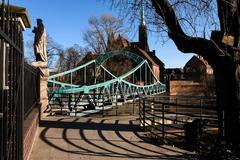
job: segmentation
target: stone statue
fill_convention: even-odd
[[[37,19],[37,27],[33,27],[35,28],[31,31],[34,33],[35,33],[34,42],[34,52],[36,57],[36,61],[32,62],[32,66],[35,68],[39,69],[40,73],[40,113],[40,117],[42,117],[47,116],[44,114],[49,114],[44,112],[48,110],[49,103],[48,98],[48,83],[49,71],[47,61],[46,42],[46,31],[43,24],[41,19]]]
[[[46,45],[46,31],[42,22],[42,19],[37,19],[37,27],[34,27],[33,31],[31,32],[35,33],[34,44],[34,52],[36,57],[36,61],[38,61],[47,62],[47,58]]]

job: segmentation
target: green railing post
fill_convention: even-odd
[[[116,104],[116,117],[118,115],[118,111],[117,100],[117,90],[116,92],[116,96],[115,94],[116,100],[115,98]]]
[[[140,84],[142,80],[142,72],[141,68],[143,67],[140,67],[140,74],[139,72],[140,78]]]
[[[103,75],[104,83],[105,81],[106,75],[105,74],[105,70],[102,71],[104,71]]]
[[[72,88],[73,81],[72,76],[72,72],[71,71],[70,78],[71,90],[73,87]]]
[[[95,106],[96,104],[96,89],[93,89],[93,102]],[[94,63],[94,86],[96,83],[96,63]]]
[[[104,117],[104,104],[105,106],[104,102],[105,98],[103,93],[102,100],[102,117]]]
[[[133,108],[132,115],[134,115],[135,109],[135,94],[133,97]]]
[[[86,67],[84,67],[84,78],[83,76],[84,80],[84,85],[86,85]]]
[[[144,67],[144,85],[147,85],[147,66],[145,62]]]

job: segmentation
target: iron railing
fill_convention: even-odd
[[[0,1],[0,71],[0,108],[0,112],[2,116],[0,119],[0,160],[21,160],[23,152],[22,142],[23,106],[23,68],[24,59],[23,48],[23,39],[22,30],[19,26],[16,13],[11,12],[11,9],[9,5],[4,3],[4,0]]]
[[[38,106],[40,97],[40,92],[39,87],[40,81],[39,70],[34,68],[28,64],[26,63],[24,63],[24,118],[25,120],[28,115],[33,109],[33,108]]]
[[[22,30],[24,29],[21,24],[20,15],[22,12],[21,7],[19,8],[15,6],[10,5],[8,1],[0,0],[0,160],[23,160],[23,126],[24,116],[27,116],[39,96],[38,89],[39,83],[37,79],[37,72],[29,66],[24,65],[24,54],[23,49],[24,47]]]
[[[141,97],[139,101],[139,117],[140,125],[143,129],[143,130],[148,132],[155,137],[158,137],[164,141],[166,137],[180,137],[178,136],[185,137],[185,128],[187,124],[191,124],[195,121],[201,121],[204,126],[205,130],[211,132],[218,132],[218,122],[216,106],[216,98],[197,97],[191,96],[193,97],[185,96],[158,96],[156,97]]]

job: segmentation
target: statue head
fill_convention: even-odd
[[[42,19],[39,19],[38,17],[37,21],[37,25],[43,24],[42,23]]]

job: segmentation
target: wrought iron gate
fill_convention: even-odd
[[[11,12],[10,6],[8,4],[4,4],[4,0],[0,1],[0,67],[0,160],[21,160],[23,151],[22,146],[22,141],[23,107],[23,68],[24,64],[23,45],[23,40],[22,31],[18,24],[17,18],[16,14]]]

